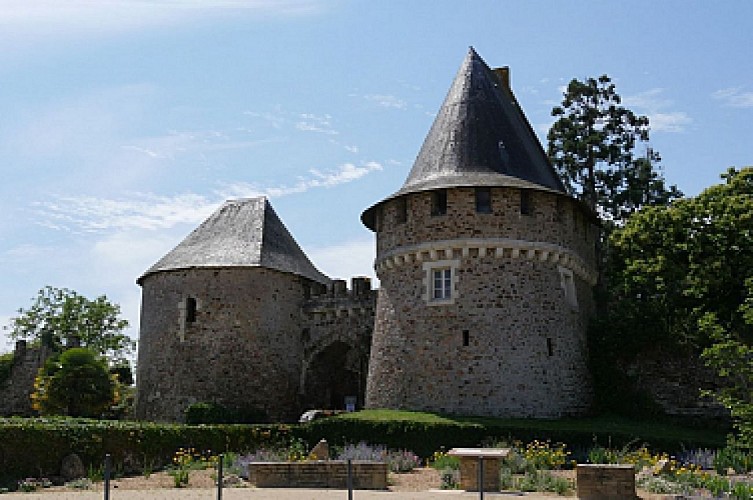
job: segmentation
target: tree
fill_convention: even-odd
[[[648,146],[649,134],[649,119],[621,106],[621,99],[607,74],[596,79],[590,77],[583,82],[574,79],[569,83],[561,105],[553,108],[552,116],[557,117],[548,134],[548,155],[563,180],[570,194],[579,198],[606,220],[620,223],[643,206],[664,204],[683,195],[675,186],[667,188],[658,166],[661,156]],[[646,146],[644,155],[636,155],[635,150],[640,143]]]
[[[753,404],[751,369],[753,344],[753,166],[739,170],[731,169],[721,176],[725,182],[708,188],[696,197],[677,200],[668,206],[645,208],[636,213],[621,227],[616,228],[609,238],[610,258],[607,269],[608,313],[597,322],[591,332],[592,352],[604,357],[605,366],[615,365],[619,356],[628,358],[647,345],[662,345],[672,350],[681,349],[694,354],[704,353],[707,363],[726,379],[727,387],[718,393],[720,400],[729,406],[746,401]],[[753,417],[753,405],[748,410]]]
[[[35,382],[35,388],[32,394],[32,407],[45,415],[60,414],[75,417],[99,417],[106,410],[117,402],[119,397],[117,377],[110,374],[106,361],[91,350],[83,348],[71,348],[57,356],[48,359],[40,370]]]
[[[18,309],[18,315],[10,320],[10,325],[4,328],[10,330],[10,338],[35,340],[57,352],[70,347],[85,347],[110,358],[121,358],[133,350],[135,344],[123,331],[128,325],[127,320],[120,318],[120,307],[112,303],[103,295],[91,300],[68,289],[48,286],[40,290],[29,309]]]

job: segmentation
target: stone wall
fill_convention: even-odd
[[[348,290],[344,281],[336,281],[328,288],[295,275],[258,267],[224,269],[195,269],[161,272],[147,276],[142,283],[141,337],[139,342],[138,385],[135,416],[139,419],[181,421],[186,407],[195,402],[214,402],[230,407],[255,408],[264,412],[271,420],[294,421],[307,407],[344,409],[344,396],[354,395],[362,405],[376,295],[367,279],[354,279],[352,290]],[[195,319],[189,322],[189,300],[195,301]]]
[[[363,408],[376,300],[376,291],[372,290],[369,278],[353,278],[350,291],[343,280],[335,280],[326,294],[313,297],[304,304],[303,343],[304,352],[300,387],[302,404],[307,408],[324,408],[345,409],[344,396],[356,396],[356,408]]]
[[[306,280],[291,274],[256,267],[225,269],[195,269],[154,273],[143,280],[136,415],[139,419],[181,421],[186,407],[195,402],[214,402],[229,406],[253,407],[265,412],[270,419],[289,420],[296,418],[299,410],[298,397],[299,372],[303,352],[301,340],[301,324]],[[195,322],[186,321],[186,299],[195,299]]]
[[[0,416],[30,416],[34,413],[31,406],[30,394],[33,390],[36,375],[50,354],[49,350],[41,347],[35,348],[28,347],[26,341],[20,340],[15,343],[14,358],[9,378],[0,386]]]
[[[646,349],[632,362],[625,369],[628,375],[636,381],[637,388],[644,391],[669,415],[673,416],[704,419],[717,419],[726,420],[730,418],[729,411],[713,399],[700,397],[701,389],[714,389],[722,386],[722,382],[712,369],[707,367],[699,357],[691,353],[669,352],[665,349]]]
[[[533,192],[533,215],[520,215],[519,190],[510,188],[492,189],[493,214],[476,214],[473,189],[449,189],[447,216],[430,216],[430,195],[426,193],[408,195],[409,217],[404,224],[392,219],[389,203],[378,229],[377,270],[380,282],[367,393],[367,406],[508,417],[552,417],[582,413],[590,407],[591,393],[586,362],[586,324],[593,311],[591,287],[595,281],[594,254],[596,231],[568,198],[544,192]],[[453,301],[434,305],[428,298],[427,269],[439,261],[453,266]],[[563,286],[563,273],[570,273],[573,297],[568,298]]]
[[[340,461],[307,461],[303,462],[253,462],[248,465],[249,479],[256,487],[263,488],[329,488],[344,489],[348,488],[347,479],[347,463]],[[351,465],[352,485],[354,489],[375,489],[382,490],[387,489],[387,464],[383,462],[354,461]]]

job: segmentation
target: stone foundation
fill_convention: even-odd
[[[635,480],[635,468],[631,465],[578,464],[576,469],[577,475],[577,498],[585,500],[602,500],[607,498],[615,500],[632,499],[637,499]]]
[[[347,462],[339,461],[310,461],[308,462],[254,462],[249,464],[248,469],[249,479],[257,488],[324,488],[347,489]],[[352,468],[353,489],[361,489],[380,490],[387,489],[387,464],[377,462],[353,461]]]

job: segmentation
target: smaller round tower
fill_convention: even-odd
[[[142,289],[141,327],[138,357],[136,415],[138,419],[183,421],[185,408],[195,402],[212,402],[247,410],[253,409],[271,419],[288,420],[298,417],[300,370],[304,355],[301,340],[301,328],[304,303],[312,293],[326,288],[330,280],[316,270],[289,233],[265,198],[228,201],[177,246],[138,279]]]
[[[585,412],[592,398],[587,367],[586,325],[593,308],[592,287],[595,282],[595,243],[598,235],[597,220],[581,203],[567,195],[510,89],[507,68],[492,72],[472,48],[456,77],[403,187],[396,193],[366,210],[361,217],[365,225],[377,233],[377,256],[375,266],[380,282],[367,386],[367,406],[506,417],[554,417]]]

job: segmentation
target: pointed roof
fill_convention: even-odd
[[[140,285],[148,275],[162,271],[195,268],[262,267],[302,276],[321,283],[328,284],[330,280],[315,268],[290,234],[265,197],[227,201],[177,246],[144,273],[137,281]]]
[[[565,194],[565,188],[549,161],[531,126],[525,117],[509,86],[507,68],[492,71],[471,47],[418,154],[406,182],[398,192],[366,210],[362,216],[363,223],[373,230],[375,207],[390,199],[410,193],[450,187],[505,186],[552,191]]]

